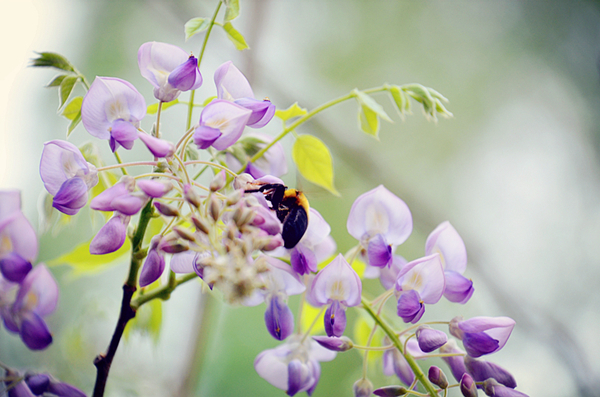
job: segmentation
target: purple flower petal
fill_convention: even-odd
[[[281,223],[277,217],[274,212],[261,205],[258,205],[250,208],[254,211],[254,217],[251,224],[263,230],[270,235],[276,235],[281,233],[282,227]]]
[[[293,359],[288,365],[288,387],[286,392],[290,397],[301,391],[306,390],[312,386],[313,386],[314,380],[312,376],[312,369],[310,365],[304,364],[298,359]]]
[[[39,350],[44,349],[52,343],[52,336],[49,331],[45,322],[40,316],[30,311],[22,320],[20,330],[20,336],[27,347],[32,350]]]
[[[88,188],[84,181],[81,178],[75,177],[65,181],[60,188],[54,197],[53,200],[52,206],[58,210],[68,215],[75,215],[87,203],[88,195]]]
[[[39,264],[29,272],[23,281],[17,295],[13,309],[17,312],[34,312],[40,316],[44,317],[54,312],[58,302],[59,289],[57,283],[48,269],[44,264]]]
[[[431,328],[427,326],[420,326],[416,332],[416,336],[418,341],[419,347],[423,352],[428,353],[432,352],[436,350],[445,344],[448,340],[447,334],[442,331],[436,330]]]
[[[150,249],[141,270],[140,274],[139,283],[140,287],[144,287],[151,284],[159,278],[162,274],[164,270],[165,266],[165,261],[164,256],[160,254],[156,249]]]
[[[449,356],[445,357],[442,357],[442,360],[446,362],[450,369],[453,375],[457,382],[461,382],[460,381],[462,377],[467,371],[465,365],[463,356]],[[459,348],[454,340],[449,340],[446,344],[440,347],[440,353],[456,353],[467,354]]]
[[[198,68],[198,59],[191,55],[187,60],[171,71],[168,78],[168,83],[175,88],[181,91],[195,90],[201,86],[202,82],[202,77]]]
[[[346,316],[345,308],[340,305],[340,301],[334,300],[329,306],[326,311],[324,317],[324,325],[327,336],[332,337],[341,337],[345,329],[347,321]]]
[[[58,140],[54,140],[45,143],[40,162],[40,175],[46,189],[51,195],[55,196],[63,183],[68,179],[75,177],[79,177],[84,180],[89,189],[98,184],[98,178],[96,168],[91,164],[86,162],[82,154],[76,146],[66,141]]]
[[[392,247],[388,244],[387,244],[384,235],[378,234],[369,241],[367,252],[368,254],[369,265],[381,268],[388,266],[392,259]]]
[[[397,314],[406,322],[417,323],[420,319],[424,313],[425,307],[423,303],[420,299],[418,292],[414,290],[410,290],[401,294],[397,306]]]
[[[445,375],[441,369],[439,367],[435,366],[431,366],[428,371],[428,379],[434,384],[442,389],[446,389],[449,385],[448,381]]]
[[[90,245],[90,253],[96,255],[101,255],[117,251],[124,244],[126,237],[127,227],[129,223],[130,217],[116,213],[100,230],[93,239]]]
[[[233,101],[240,98],[254,98],[254,95],[250,86],[250,85],[244,75],[235,67],[231,61],[227,61],[216,69],[214,76],[215,86],[216,84],[218,98],[230,101]]]
[[[213,128],[205,126],[198,126],[195,131],[193,135],[193,139],[198,148],[202,150],[206,149],[212,145],[222,134],[220,130],[216,128]]]
[[[138,137],[138,132],[136,127],[129,122],[124,120],[119,119],[113,122],[110,129],[111,141],[114,141],[128,150],[132,149],[134,142]],[[113,152],[119,147],[118,145],[111,147]]]
[[[119,196],[113,199],[111,203],[113,210],[129,216],[137,214],[139,212],[146,202],[146,199],[141,197],[127,194],[127,195]]]
[[[482,360],[477,360],[467,355],[464,359],[466,368],[476,382],[482,382],[489,378],[493,378],[498,382],[509,388],[516,388],[517,384],[513,376],[505,369],[494,363]]]
[[[460,390],[464,397],[476,397],[478,396],[477,389],[476,385],[472,378],[468,373],[464,373],[459,383],[460,383]]]
[[[311,337],[318,343],[322,346],[329,350],[340,352],[346,351],[352,349],[353,345],[352,341],[348,338],[344,336],[340,337],[318,336]]]
[[[383,355],[383,371],[384,375],[389,376],[395,375],[407,386],[411,385],[414,380],[415,376],[413,372],[408,363],[402,354],[396,349],[391,349],[385,351]]]
[[[29,388],[25,382],[18,382],[15,386],[8,391],[8,397],[35,397],[35,396]],[[7,376],[15,376],[19,374],[7,372]]]
[[[154,198],[161,198],[173,189],[173,185],[171,182],[159,180],[152,180],[142,179],[137,181],[137,187],[141,190],[148,196]]]
[[[402,244],[412,232],[413,225],[412,216],[406,203],[389,191],[382,184],[376,188],[358,197],[353,204],[348,218],[347,225],[348,232],[356,239],[361,241],[365,238],[373,237],[378,234],[382,234],[385,238],[388,244],[395,245]]]
[[[270,100],[259,100],[249,97],[236,99],[235,103],[252,111],[252,113],[246,125],[252,128],[261,128],[267,125],[274,116],[276,109],[275,105],[272,104]]]
[[[0,191],[0,242],[0,255],[6,254],[13,252],[19,255],[26,260],[33,262],[37,256],[38,250],[38,243],[37,236],[33,228],[21,211],[20,191]]]
[[[301,275],[307,274],[311,272],[316,272],[318,263],[315,254],[309,249],[299,242],[292,250],[290,256],[290,262],[292,267],[295,272]]]
[[[445,286],[445,278],[439,254],[434,254],[410,262],[403,267],[399,273],[396,283],[396,290],[401,291],[416,290],[419,294],[420,298],[424,303],[431,304],[437,303],[442,297]]]
[[[0,259],[0,272],[6,280],[16,283],[21,283],[32,268],[31,263],[23,258],[17,253],[12,252]]]
[[[380,274],[379,278],[382,285],[386,290],[393,288],[398,277],[400,271],[408,262],[402,257],[398,255],[393,255],[392,260],[390,266],[379,269]]]
[[[160,158],[170,157],[174,154],[175,150],[174,144],[165,140],[154,137],[148,134],[142,132],[138,132],[138,136],[140,139],[154,156]]]
[[[525,394],[511,388],[509,388],[499,383],[493,378],[488,378],[483,383],[482,388],[486,395],[492,397],[529,397]]]
[[[340,253],[338,256],[316,275],[312,283],[311,293],[313,301],[321,305],[327,304],[330,299],[334,299],[348,307],[360,305],[362,286],[359,276]]]
[[[444,295],[449,301],[461,304],[466,303],[470,299],[474,292],[474,289],[472,280],[468,279],[456,272],[448,270],[444,272],[446,283],[444,291]]]
[[[159,42],[150,42],[142,44],[138,51],[138,64],[141,74],[145,78],[155,87],[154,92],[154,97],[163,102],[168,102],[172,101],[178,97],[181,91],[169,83],[170,73],[180,67],[189,60],[188,54],[182,49],[176,46],[170,44]]]
[[[426,243],[425,252],[426,256],[435,253],[440,253],[442,259],[442,263],[445,271],[454,271],[460,274],[464,273],[467,265],[467,255],[465,246],[462,239],[454,227],[447,220],[438,226],[428,237]]]
[[[284,340],[293,332],[294,324],[294,317],[291,311],[285,302],[285,295],[280,293],[278,294],[274,294],[271,298],[267,300],[267,309],[264,316],[266,326],[271,336],[278,340]]]
[[[50,383],[50,379],[48,375],[44,374],[35,374],[37,375],[30,376],[26,378],[26,382],[28,386],[32,393],[36,395],[41,395],[46,392]]]
[[[462,338],[464,346],[470,356],[475,357],[496,352],[502,348],[506,343],[515,325],[515,321],[507,317],[475,317],[468,320],[458,321],[456,325],[461,332],[453,332],[454,335],[462,333]],[[451,322],[451,333],[452,327],[453,322]]]
[[[220,131],[223,134],[213,142],[212,146],[218,150],[223,150],[234,144],[240,137],[243,131],[247,121],[251,114],[251,111],[243,107],[224,100],[215,100],[205,107],[202,111],[199,124],[203,126],[211,127]]]
[[[81,391],[73,386],[66,383],[60,382],[51,382],[48,388],[48,392],[59,397],[86,397],[86,394]]]
[[[105,77],[96,77],[83,100],[81,110],[82,123],[88,132],[95,137],[102,139],[110,139],[114,121],[121,120],[129,123],[136,128],[139,126],[139,121],[146,115],[146,104],[142,95],[128,82],[117,78]]]

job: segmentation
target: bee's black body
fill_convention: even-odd
[[[278,219],[282,222],[283,226],[281,235],[284,241],[284,247],[290,249],[296,246],[306,231],[308,226],[309,203],[303,193],[295,189],[287,189],[286,185],[278,184],[265,184],[256,189],[250,190],[246,190],[246,192],[262,192],[267,200],[271,203],[272,209],[276,212]]]

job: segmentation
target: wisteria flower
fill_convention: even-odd
[[[476,382],[482,382],[491,377],[501,384],[505,386],[513,389],[517,387],[516,381],[510,372],[498,365],[491,362],[476,359],[469,356],[464,356],[464,362],[467,370]]]
[[[470,357],[478,357],[496,352],[502,348],[506,343],[515,325],[515,321],[507,317],[475,317],[464,321],[461,317],[454,317],[450,323],[450,333],[462,341],[465,349]]]
[[[246,123],[249,127],[256,128],[262,128],[272,119],[275,113],[275,107],[268,99],[262,100],[255,99],[253,92],[245,76],[235,67],[231,61],[228,61],[223,64],[215,71],[214,78],[215,84],[217,88],[217,97],[221,99],[233,102],[251,111],[251,115]]]
[[[38,245],[37,236],[33,228],[21,210],[21,203],[20,192],[16,190],[0,190],[0,259],[5,257],[9,254],[16,254],[25,261],[32,262],[36,259],[38,251]]]
[[[56,309],[58,298],[58,285],[44,264],[40,264],[30,271],[18,288],[14,302],[10,306],[2,299],[2,290],[0,294],[0,313],[8,330],[19,334],[27,347],[33,350],[45,349],[52,341],[52,336],[43,318],[52,313]],[[7,284],[0,279],[0,290],[6,289]],[[10,289],[16,286],[7,285]]]
[[[453,376],[457,382],[460,382],[461,378],[467,371],[465,365],[463,356],[458,354],[466,355],[466,352],[465,352],[459,348],[455,340],[450,339],[447,343],[440,347],[440,353],[445,354],[456,354],[454,355],[442,356],[442,360],[446,362],[446,363],[450,369]]]
[[[82,103],[81,112],[82,121],[85,127],[90,134],[100,139],[107,139],[113,152],[121,146],[128,150],[132,148],[135,140],[140,136],[138,130],[141,119],[146,115],[146,104],[143,97],[132,84],[122,79],[107,77],[96,77]]]
[[[157,249],[162,238],[162,235],[157,235],[152,238],[147,255],[141,270],[140,273],[139,284],[141,288],[149,285],[158,279],[164,271],[165,265],[164,253]]]
[[[119,182],[102,192],[91,201],[90,206],[93,210],[108,211],[117,211],[124,215],[130,216],[138,213],[146,202],[147,198],[144,194],[139,194],[133,193],[136,185],[135,179],[130,176],[123,176]]]
[[[267,309],[265,313],[265,323],[268,331],[276,340],[284,340],[293,332],[294,324],[294,317],[286,302],[288,296],[300,294],[305,291],[306,287],[299,278],[290,268],[287,264],[277,259],[263,255],[256,260],[264,260],[268,270],[260,276],[264,284],[264,288],[256,290],[253,296],[244,301],[244,305],[249,306],[257,305],[264,301],[267,303]]]
[[[392,260],[393,247],[404,243],[411,233],[413,225],[411,213],[406,203],[389,191],[382,185],[358,197],[352,205],[347,222],[348,232],[364,246],[366,247],[370,266],[381,267],[388,266]]]
[[[238,140],[242,134],[247,121],[251,114],[250,110],[231,102],[223,100],[214,100],[203,109],[200,118],[199,124],[194,133],[193,138],[196,145],[201,149],[205,149],[211,146],[218,150],[223,150],[234,144]]]
[[[146,78],[154,87],[154,94],[155,98],[163,102],[170,102],[177,98],[182,91],[194,90],[200,87],[202,83],[202,77],[198,68],[198,60],[194,56],[190,56],[182,49],[176,46],[170,44],[159,42],[149,42],[141,45],[138,51],[138,63],[142,76]]]
[[[310,222],[304,235],[300,241],[290,252],[290,262],[294,271],[301,275],[316,272],[318,263],[330,257],[335,252],[336,248],[335,243],[329,234],[331,230],[330,226],[316,209],[310,208],[309,213]]]
[[[319,362],[325,362],[333,360],[337,353],[326,349],[311,339],[302,340],[302,336],[295,336],[286,343],[276,348],[263,351],[255,358],[254,367],[258,374],[272,385],[284,391],[290,396],[305,391],[310,395],[314,392],[320,377],[320,367]]]
[[[338,337],[342,336],[346,326],[346,308],[359,305],[361,301],[361,297],[362,285],[359,277],[340,253],[336,258],[318,273],[314,279],[311,286],[311,301],[319,305],[329,305],[325,313],[324,319],[325,329],[328,336],[334,336]]]
[[[444,295],[449,301],[463,304],[467,302],[473,294],[474,290],[472,281],[466,278],[462,275],[466,269],[467,263],[467,255],[465,246],[462,239],[454,227],[447,220],[438,226],[427,238],[425,250],[426,256],[435,253],[440,254],[445,274],[446,283]]]
[[[60,140],[54,140],[45,143],[40,162],[40,175],[46,189],[54,197],[52,206],[58,210],[68,215],[74,215],[88,202],[88,191],[98,183],[98,177],[95,165],[87,162],[77,147],[69,142]]]
[[[125,241],[127,233],[127,227],[131,217],[115,211],[112,218],[101,228],[92,241],[89,249],[91,254],[97,255],[101,255],[117,251],[118,249],[122,247]]]
[[[416,260],[407,264],[401,269],[396,282],[396,290],[399,297],[397,311],[398,315],[406,322],[415,323],[419,321],[425,311],[424,304],[433,304],[438,302],[443,294],[445,283],[443,270],[439,254],[434,254]]]

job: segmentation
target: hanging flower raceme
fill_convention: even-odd
[[[58,298],[58,285],[45,265],[41,264],[33,268],[19,284],[7,282],[0,277],[0,314],[7,329],[11,332],[18,333],[25,344],[29,349],[38,350],[46,348],[52,341],[52,336],[43,318],[52,313],[56,309]],[[14,301],[10,297],[14,295]]]
[[[314,279],[311,286],[311,296],[310,301],[320,305],[328,305],[324,318],[325,329],[328,336],[334,336],[338,337],[342,336],[346,326],[346,308],[360,305],[361,299],[362,285],[359,276],[340,253],[336,258],[318,273]]]
[[[233,102],[251,111],[251,114],[245,125],[254,128],[262,128],[272,119],[275,113],[275,106],[267,99],[261,101],[254,98],[253,92],[245,76],[233,65],[231,61],[228,61],[223,64],[215,71],[214,78],[215,84],[217,88],[217,97],[221,99]]]
[[[388,266],[391,262],[394,247],[403,243],[411,234],[413,225],[412,216],[408,207],[402,200],[393,194],[382,185],[358,197],[352,205],[347,222],[347,231],[367,249],[369,265],[382,268]]]
[[[12,397],[22,397],[45,396],[70,397],[84,397],[87,395],[73,386],[55,379],[49,375],[44,373],[38,374],[27,373],[24,375],[12,370],[7,370],[6,376],[16,379],[23,379],[16,382],[8,382],[12,385],[7,396]]]
[[[121,146],[128,150],[132,148],[135,140],[142,134],[138,130],[140,122],[146,113],[146,104],[143,97],[132,84],[122,79],[107,77],[96,77],[89,90],[82,101],[81,116],[83,124],[90,134],[100,139],[107,139],[113,152]]]
[[[241,106],[231,102],[223,100],[214,100],[203,109],[200,118],[199,124],[194,133],[193,138],[195,143],[199,149],[206,149],[211,146],[218,150],[223,150],[234,144],[240,137],[251,114],[251,111]]]
[[[264,288],[255,290],[253,295],[242,303],[247,306],[256,306],[264,301],[267,305],[267,309],[264,316],[267,329],[272,336],[278,340],[284,340],[293,332],[294,324],[294,317],[286,302],[288,296],[300,294],[305,291],[306,288],[298,276],[291,270],[289,266],[280,260],[262,255],[257,260],[265,261],[268,271],[264,272],[260,276],[264,284]]]
[[[444,270],[446,283],[444,293],[444,295],[449,301],[463,304],[467,302],[473,294],[474,290],[472,281],[466,278],[462,275],[466,269],[467,263],[467,257],[465,245],[462,239],[454,227],[447,221],[440,224],[427,238],[425,250],[426,256],[438,252],[441,256],[442,263]]]
[[[328,350],[309,338],[302,340],[303,336],[299,335],[291,338],[284,344],[274,349],[265,350],[258,355],[254,362],[254,368],[258,374],[272,385],[285,391],[290,397],[300,392],[307,392],[309,396],[314,392],[320,377],[320,367],[319,362],[325,362],[333,360],[336,356],[336,352]]]
[[[435,304],[440,300],[443,294],[445,283],[443,270],[439,254],[433,254],[413,261],[405,265],[401,270],[396,281],[396,293],[398,297],[397,314],[406,322],[417,323],[424,313],[425,309],[424,303]]]
[[[198,66],[198,60],[194,56],[190,56],[182,49],[176,46],[170,44],[159,42],[149,42],[141,45],[138,51],[138,63],[141,74],[154,86],[154,94],[155,98],[163,102],[169,102],[174,100],[184,91],[194,90],[200,87],[203,81]]]
[[[449,328],[451,334],[461,340],[468,355],[475,358],[484,355],[493,353],[499,351],[506,343],[515,325],[515,321],[507,317],[476,317],[466,320],[459,316],[452,319]]]

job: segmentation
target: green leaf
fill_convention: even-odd
[[[295,103],[288,108],[284,110],[276,110],[275,115],[277,117],[285,121],[292,118],[297,117],[299,117],[307,114],[307,109],[303,108],[300,107],[296,101]]]
[[[77,277],[82,275],[98,273],[105,270],[109,267],[127,259],[131,249],[131,244],[128,238],[123,245],[118,251],[104,255],[92,255],[89,251],[90,244],[92,240],[77,246],[70,252],[47,262],[48,266],[68,265],[73,269],[72,276]]]
[[[159,103],[153,103],[155,104],[148,105],[147,108],[147,114],[156,114],[158,111],[158,107]],[[163,103],[162,106],[162,111],[163,111],[179,103],[178,99],[175,99],[175,100],[168,102]]]
[[[46,87],[48,88],[53,87],[59,87],[65,77],[67,77],[66,73],[61,75],[58,75],[55,77],[53,79]]]
[[[386,113],[381,105],[379,104],[370,96],[361,91],[355,90],[354,91],[356,98],[361,106],[365,106],[378,115],[378,116],[387,121],[393,123],[392,119]]]
[[[333,182],[333,169],[332,158],[329,150],[325,144],[317,138],[311,135],[300,135],[296,140],[293,147],[293,159],[296,164],[301,175],[308,180],[328,190],[332,193],[339,196],[339,194],[335,188]]]
[[[71,72],[75,72],[74,68],[68,60],[63,56],[59,54],[51,52],[42,52],[40,53],[36,53],[40,56],[32,59],[31,66],[36,67],[52,67],[63,70]]]
[[[399,113],[401,118],[404,119],[405,114],[410,112],[411,107],[409,99],[405,93],[401,88],[397,86],[390,87],[390,93]]]
[[[378,140],[379,124],[379,119],[376,113],[366,106],[362,105],[359,110],[358,116],[359,120],[359,126],[362,131],[368,134],[373,136]]]
[[[77,96],[70,101],[64,109],[62,113],[63,116],[70,120],[75,120],[79,114],[80,117],[81,111],[81,106],[83,99],[83,97],[79,96]]]
[[[68,127],[67,132],[67,138],[69,137],[72,132],[81,121],[81,112],[79,112],[76,116],[71,122]]]
[[[226,10],[224,18],[224,22],[228,22],[238,17],[240,13],[240,11],[239,0],[225,0],[224,3],[226,7]]]
[[[193,36],[205,30],[207,30],[211,23],[210,19],[206,18],[192,18],[185,23],[184,28],[186,37],[185,39],[186,41]]]
[[[59,110],[63,106],[69,97],[79,77],[71,76],[66,76],[62,81],[60,85],[59,94],[59,103],[60,101]]]
[[[234,43],[236,49],[241,50],[248,49],[249,47],[241,33],[236,30],[230,22],[226,22],[223,26],[228,38]]]

